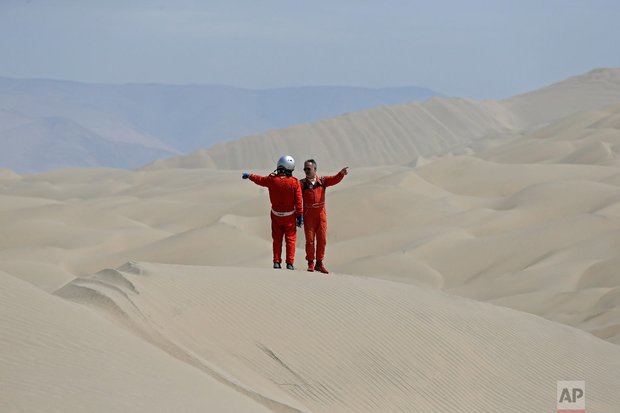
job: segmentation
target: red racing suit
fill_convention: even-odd
[[[316,238],[316,261],[323,261],[325,256],[327,222],[325,204],[325,188],[337,184],[344,178],[344,174],[338,174],[333,176],[316,177],[314,185],[306,178],[300,179],[300,185],[303,193],[304,213],[304,229],[306,242],[305,246],[306,252],[306,261],[312,261],[315,259],[315,236]]]
[[[269,195],[272,207],[271,214],[273,246],[273,262],[282,263],[282,257],[281,259],[283,236],[286,240],[286,264],[294,264],[296,236],[296,218],[303,214],[303,208],[302,195],[298,180],[294,177],[283,174],[277,174],[273,173],[267,176],[250,175],[249,179],[258,185],[267,187],[269,191]]]

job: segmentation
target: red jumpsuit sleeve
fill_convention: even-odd
[[[335,185],[342,181],[343,177],[345,176],[341,174],[337,174],[333,176],[324,176],[323,179],[323,185],[326,187]]]
[[[303,197],[300,182],[299,180],[295,179],[296,183],[295,188],[295,207],[297,214],[297,216],[303,215]]]
[[[257,175],[251,174],[249,177],[249,179],[258,185],[266,187],[268,187],[270,183],[270,176],[265,176],[265,177]]]

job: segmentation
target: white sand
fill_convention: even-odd
[[[620,404],[620,285],[618,249],[620,242],[620,105],[608,105],[575,114],[485,151],[410,164],[354,168],[341,184],[328,189],[328,276],[304,271],[303,233],[299,232],[296,272],[270,270],[271,244],[266,190],[240,179],[241,172],[210,169],[169,169],[134,171],[106,169],[69,169],[24,176],[0,169],[0,411],[306,411],[418,411],[423,412],[554,411],[556,380],[586,380],[587,412],[615,412]],[[451,107],[465,119],[472,117],[467,101]],[[320,173],[336,173],[319,160]]]

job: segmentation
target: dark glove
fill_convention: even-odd
[[[297,217],[297,227],[301,227],[303,224],[303,215],[301,215]]]
[[[242,175],[242,179],[248,179],[250,176],[251,175],[247,173],[243,173]]]

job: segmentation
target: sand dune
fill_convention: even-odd
[[[592,109],[607,105],[620,100],[620,68],[599,68],[582,75],[572,77],[565,80],[537,90],[503,100],[502,104],[527,128],[532,129],[575,113]]]
[[[322,160],[322,165],[329,168],[335,168],[341,165],[360,166],[373,166],[416,161],[419,156],[425,157],[454,152],[465,152],[470,144],[490,138],[497,140],[514,136],[515,132],[511,119],[511,115],[496,102],[491,101],[483,102],[459,98],[433,98],[423,103],[413,102],[407,104],[381,107],[362,112],[355,112],[309,124],[298,125],[215,145],[211,148],[199,150],[191,154],[153,162],[141,169],[147,170],[171,168],[194,168],[215,167],[223,169],[266,168],[272,167],[275,154],[290,153],[293,157],[306,159],[311,157]]]
[[[152,162],[142,169],[190,168],[255,169],[271,168],[275,159],[285,153],[304,159],[312,157],[321,160],[324,167],[335,169],[343,165],[358,166],[374,166],[404,163],[416,163],[419,157],[432,157],[451,153],[458,154],[475,152],[498,144],[507,139],[520,136],[524,130],[530,131],[577,112],[594,109],[620,100],[620,69],[598,69],[580,76],[576,76],[542,89],[500,101],[480,101],[458,98],[433,98],[426,101],[371,109],[313,123],[295,126],[216,145],[208,149],[201,149],[189,155]]]
[[[328,265],[331,269],[343,273],[387,279],[444,290],[448,292],[515,308],[583,329],[615,343],[620,343],[619,301],[614,295],[620,286],[611,269],[620,243],[620,174],[614,161],[615,118],[620,108],[614,105],[566,118],[526,136],[475,156],[447,157],[416,168],[409,166],[357,168],[339,185],[329,189]],[[266,191],[239,179],[239,172],[193,169],[130,172],[106,169],[69,170],[7,178],[3,182],[4,211],[0,211],[3,234],[0,268],[50,291],[71,280],[71,276],[83,276],[133,260],[178,264],[269,267],[271,245]],[[592,156],[575,163],[573,154],[596,142],[610,148],[612,155]],[[297,261],[303,267],[303,237],[299,235]]]
[[[72,282],[58,291],[58,296],[84,304],[182,361],[245,392],[255,393],[300,411],[349,411],[353,412],[400,411],[468,412],[489,411],[541,411],[554,409],[553,391],[556,380],[577,375],[588,382],[588,411],[604,411],[615,408],[620,402],[620,395],[615,390],[620,382],[620,348],[579,331],[526,314],[397,283],[338,275],[329,277],[305,273],[229,268],[176,266],[130,263],[116,270],[109,270]]]
[[[524,138],[494,149],[488,150],[480,155],[487,159],[504,163],[557,163],[590,164],[618,166],[620,151],[620,101],[600,108],[575,114],[528,134]]]

